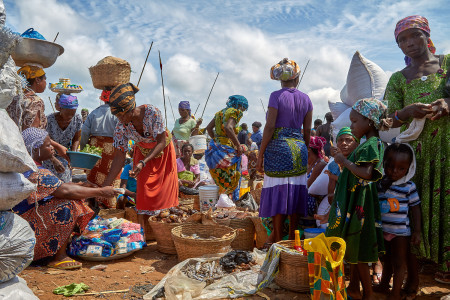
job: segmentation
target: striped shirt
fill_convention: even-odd
[[[416,186],[413,182],[409,181],[400,185],[392,185],[384,192],[378,192],[379,199],[383,231],[389,233],[401,236],[411,236],[410,222],[408,214],[409,208],[417,205],[421,203]]]

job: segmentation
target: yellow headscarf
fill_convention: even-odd
[[[24,75],[26,78],[27,79],[31,79],[38,78],[46,74],[44,70],[41,67],[33,65],[26,65],[22,67],[16,72],[20,75]]]

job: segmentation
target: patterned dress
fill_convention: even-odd
[[[51,194],[56,191],[63,182],[61,181],[48,170],[39,166],[37,172],[29,171],[24,174],[27,179],[33,183],[37,184],[37,190],[26,199],[21,202],[12,209],[13,212],[19,215],[28,222],[35,233],[36,239],[36,243],[34,251],[34,260],[37,260],[55,255],[56,253],[68,239],[74,231],[76,225],[81,231],[85,228],[94,213],[82,200],[72,200],[55,198]]]
[[[450,260],[450,252],[444,250],[450,247],[450,168],[450,161],[448,157],[450,150],[449,116],[433,121],[427,119],[422,132],[417,140],[410,142],[415,152],[417,163],[416,175],[412,180],[417,187],[421,201],[423,242],[420,247],[420,254],[440,264],[441,271],[450,271],[448,264]],[[385,95],[387,101],[389,114],[415,103],[431,103],[438,99],[449,97],[445,92],[445,83],[450,65],[450,55],[445,55],[441,68],[437,73],[411,80],[407,80],[400,71],[392,75],[388,83]],[[406,124],[401,127],[402,132],[408,128]]]
[[[363,163],[370,162],[375,164],[372,177],[370,180],[361,179],[345,168],[340,175],[336,186],[334,200],[330,211],[328,228],[326,232],[326,236],[334,236],[343,238],[346,243],[345,261],[353,264],[360,263],[377,262],[379,254],[379,252],[384,252],[384,247],[383,234],[381,226],[381,216],[377,190],[375,182],[382,178],[382,165],[384,149],[384,145],[380,139],[376,137],[372,137],[364,143],[358,146],[347,159],[357,165]]]
[[[28,128],[32,125],[36,117],[39,113],[40,123],[38,128],[42,129],[46,129],[47,123],[47,118],[45,115],[45,105],[43,100],[37,95],[33,92],[32,92],[25,95],[22,103],[18,103],[19,97],[15,97],[9,106],[8,105],[7,111],[12,120],[16,123],[21,131]]]

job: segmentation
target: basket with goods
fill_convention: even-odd
[[[214,221],[218,224],[228,226],[233,229],[237,229],[236,237],[233,241],[231,245],[233,249],[241,250],[252,251],[254,247],[255,237],[255,227],[253,222],[250,217],[259,215],[257,213],[253,213],[242,211],[238,211],[218,210],[213,213]]]
[[[93,85],[96,89],[104,90],[107,87],[114,87],[120,84],[128,83],[130,81],[131,69],[130,64],[126,61],[122,59],[110,56],[107,56],[101,60],[94,66],[90,67],[89,70],[92,79]]]
[[[310,288],[309,283],[308,262],[307,257],[300,252],[296,251],[282,251],[280,256],[279,267],[279,271],[275,279],[275,283],[281,287],[292,291],[299,292],[309,292]],[[284,240],[276,243],[290,249],[294,250],[295,242],[294,240]],[[302,243],[303,246],[303,240]]]
[[[183,224],[172,229],[171,233],[176,249],[179,261],[185,260],[189,258],[200,257],[206,254],[213,254],[227,252],[230,248],[232,242],[236,235],[235,230],[229,227],[220,225],[205,225],[193,223]]]
[[[49,83],[49,89],[54,92],[57,93],[69,94],[74,93],[79,93],[84,90],[83,89],[81,85],[71,84],[70,79],[66,78],[60,78],[58,83]]]
[[[138,215],[136,211],[135,207],[126,207],[125,210],[125,219],[131,222],[135,223],[139,223],[138,219]],[[153,231],[150,225],[146,222],[144,230],[145,230],[145,235],[146,241],[153,241],[155,240],[155,236]]]
[[[157,215],[149,218],[149,224],[155,236],[157,243],[157,247],[158,251],[168,254],[176,254],[177,252],[172,238],[171,231],[174,228],[178,226],[182,223],[189,221],[189,217],[197,212],[197,211],[183,206],[181,207],[175,207],[168,209],[164,209]]]

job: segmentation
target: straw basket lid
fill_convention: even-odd
[[[107,56],[101,60],[94,66],[90,67],[89,70],[93,83],[94,87],[102,90],[106,87],[112,87],[129,82],[131,73],[131,67],[129,63],[125,60],[115,57],[111,56]]]

